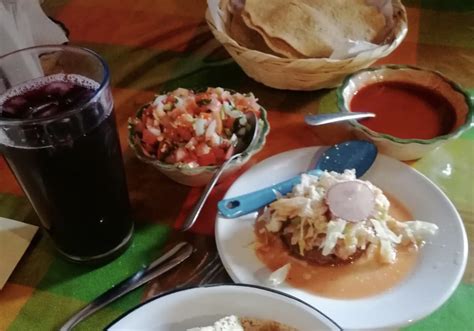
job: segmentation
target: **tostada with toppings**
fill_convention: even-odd
[[[368,258],[376,260],[382,264],[392,264],[396,261],[398,248],[406,246],[417,248],[431,235],[436,234],[438,227],[434,224],[417,220],[399,221],[389,213],[390,204],[389,200],[380,188],[367,181],[356,179],[355,170],[347,170],[342,173],[324,171],[320,176],[302,174],[301,183],[295,186],[290,194],[281,197],[267,207],[256,223],[257,235],[261,244],[273,239],[282,240],[293,256],[316,265],[335,265],[351,263],[364,255]]]

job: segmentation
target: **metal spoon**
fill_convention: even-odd
[[[255,113],[251,112],[247,112],[246,115],[248,126],[248,128],[243,138],[239,139],[235,147],[234,154],[227,160],[217,170],[205,188],[199,200],[185,221],[181,229],[183,231],[190,229],[194,225],[201,210],[216,183],[224,171],[230,163],[241,156],[245,151],[250,149],[257,141],[259,128],[257,119]]]
[[[318,176],[324,171],[335,171],[340,173],[347,169],[355,169],[357,178],[362,176],[372,165],[377,155],[377,149],[375,145],[368,141],[354,140],[332,146],[321,154],[321,150],[318,151],[316,156],[318,160],[315,167],[306,173],[313,175]],[[222,200],[218,203],[218,210],[224,217],[233,218],[247,214],[256,211],[277,199],[277,195],[284,195],[290,192],[295,185],[301,182],[301,176],[299,175],[290,179],[263,189],[236,197]]]
[[[328,124],[343,121],[360,119],[372,117],[377,116],[373,113],[366,112],[348,113],[339,112],[337,113],[309,115],[305,115],[305,122],[312,126],[316,126]]]

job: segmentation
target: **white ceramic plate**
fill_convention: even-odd
[[[401,283],[389,291],[374,296],[361,299],[346,300],[326,298],[282,284],[278,289],[301,299],[317,308],[346,329],[366,329],[399,327],[420,319],[430,314],[442,305],[454,291],[462,277],[467,262],[467,237],[460,217],[452,203],[431,181],[412,168],[394,159],[379,154],[372,167],[363,178],[369,180],[396,198],[410,210],[414,218],[435,223],[439,226],[439,232],[419,253],[417,263],[411,274]],[[235,282],[241,283],[265,285],[270,272],[257,258],[252,244],[255,240],[253,230],[256,213],[233,219],[226,219],[218,216],[216,223],[216,243],[221,258],[227,271]],[[263,161],[250,169],[234,182],[224,198],[229,198],[256,190],[289,178],[306,170],[310,164],[317,147],[294,150],[277,155]]]
[[[198,287],[174,291],[155,298],[147,302],[122,316],[106,329],[111,330],[148,330],[171,331],[185,331],[186,329],[211,325],[222,317],[230,315],[245,316],[267,320],[272,320],[292,326],[302,331],[325,330],[342,330],[336,324],[314,308],[295,298],[276,291],[255,286],[239,284],[229,284],[225,285],[213,285],[205,287]]]

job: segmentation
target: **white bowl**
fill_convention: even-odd
[[[225,316],[234,315],[241,317],[248,317],[279,322],[303,331],[324,330],[342,330],[338,325],[315,308],[295,298],[277,291],[256,286],[241,284],[230,284],[226,285],[215,285],[176,290],[157,297],[150,300],[123,315],[105,329],[110,330],[147,330],[170,331],[183,331],[190,328],[212,325],[216,321]]]

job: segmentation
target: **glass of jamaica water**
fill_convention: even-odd
[[[125,250],[132,236],[133,224],[130,215],[130,207],[119,140],[116,127],[108,66],[98,54],[83,48],[67,46],[40,46],[21,50],[0,57],[0,151],[29,199],[40,219],[43,227],[49,235],[60,253],[68,259],[76,262],[103,263],[115,258]]]

